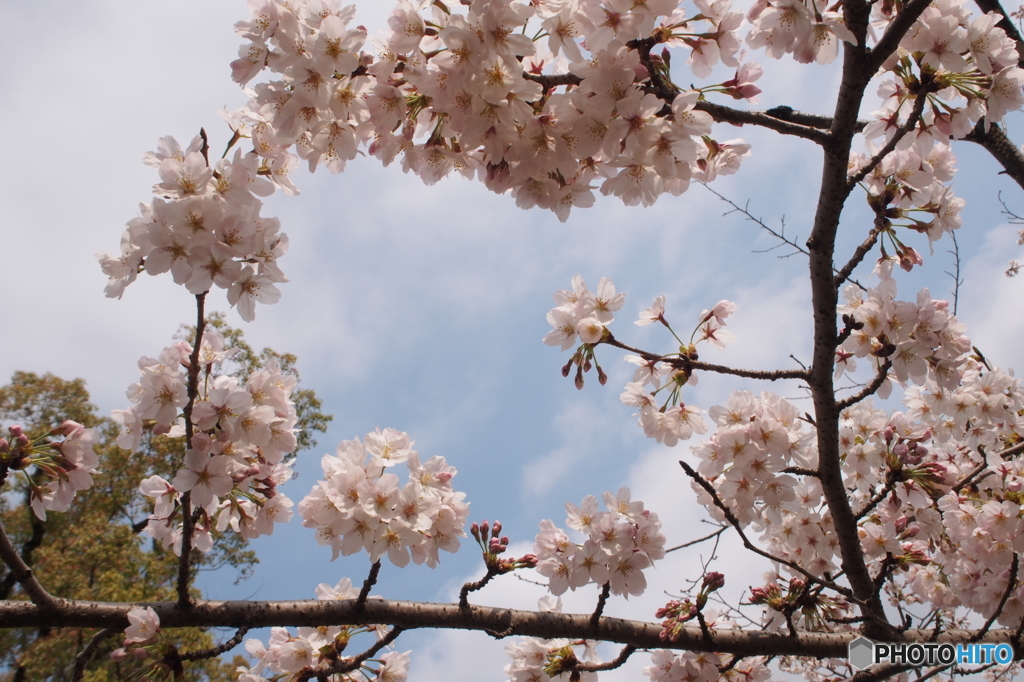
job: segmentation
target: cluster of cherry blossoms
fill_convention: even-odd
[[[639,409],[639,423],[647,436],[671,446],[708,430],[698,408],[684,403],[681,398],[681,388],[687,384],[697,384],[697,379],[692,370],[692,363],[698,359],[697,344],[705,342],[724,349],[726,343],[735,340],[734,334],[725,328],[725,320],[735,312],[736,304],[726,300],[719,301],[711,310],[704,310],[688,342],[682,342],[664,316],[665,296],[658,296],[647,310],[642,311],[635,325],[644,326],[657,322],[665,326],[679,343],[679,351],[663,356],[649,354],[625,356],[627,361],[637,366],[633,381],[627,384],[621,398],[622,403]],[[593,347],[614,339],[607,327],[615,319],[612,313],[622,308],[626,294],[617,292],[610,278],[601,278],[596,292],[589,291],[579,273],[572,278],[571,289],[556,291],[554,295],[556,306],[547,313],[547,320],[554,329],[543,338],[544,343],[567,350],[579,341],[581,345],[562,369],[563,376],[567,376],[576,364],[575,385],[580,389],[584,384],[584,373],[596,367],[600,383],[605,384],[607,376],[597,362]],[[657,394],[665,390],[665,398],[659,402]]]
[[[271,628],[271,636],[266,644],[257,639],[245,640],[246,652],[256,660],[252,668],[238,667],[238,682],[267,682],[271,680],[292,679],[297,673],[315,671],[314,677],[340,682],[406,682],[410,660],[409,652],[400,653],[392,651],[384,653],[377,659],[364,660],[359,666],[348,666],[351,671],[343,673],[325,671],[323,667],[340,662],[345,664],[351,660],[342,656],[352,637],[362,633],[375,633],[379,640],[386,635],[387,629],[379,625],[349,625],[311,628],[300,626],[295,634],[282,627]],[[342,578],[334,587],[322,582],[316,589],[316,599],[321,600],[341,600],[356,599],[359,595],[348,578]]]
[[[855,358],[869,358],[876,368],[891,367],[893,379],[905,388],[911,382],[921,385],[930,377],[947,390],[954,390],[961,382],[961,369],[967,361],[966,355],[971,349],[971,341],[965,334],[967,328],[952,315],[947,300],[932,300],[928,289],[921,289],[915,302],[896,300],[897,284],[891,275],[895,258],[882,257],[876,270],[881,279],[878,286],[865,291],[854,285],[848,285],[843,292],[846,303],[837,307],[846,322],[848,336],[836,350],[836,379],[856,368]],[[888,397],[892,384],[888,377],[879,387],[879,397]]]
[[[378,562],[385,554],[395,566],[404,567],[411,560],[435,568],[439,560],[438,550],[458,551],[469,509],[464,493],[454,491],[450,483],[457,470],[448,465],[443,457],[435,456],[422,463],[407,434],[390,428],[366,434],[364,440],[343,441],[338,446],[336,456],[324,455],[322,462],[324,477],[300,503],[298,507],[304,526],[315,529],[318,544],[331,546],[334,558],[364,550],[370,554],[371,561]],[[406,463],[409,480],[401,487],[398,475],[387,470],[400,463]]]
[[[16,424],[8,427],[9,438],[0,437],[0,484],[7,476],[9,471],[24,471],[32,465],[41,476],[26,476],[28,485],[30,506],[34,514],[40,519],[46,520],[46,510],[62,512],[67,510],[78,491],[90,488],[93,482],[92,474],[100,473],[96,468],[100,462],[93,448],[99,439],[96,431],[71,420],[66,420],[49,432],[31,440],[21,426]],[[43,484],[41,477],[51,479]]]
[[[598,677],[596,672],[589,671],[585,672],[577,671],[576,667],[582,662],[598,663],[597,640],[545,639],[531,638],[521,638],[506,645],[504,651],[511,658],[511,662],[505,666],[504,671],[510,682],[550,682],[551,680],[589,682],[595,682]],[[562,613],[561,598],[545,595],[538,600],[538,610],[542,612]]]
[[[225,348],[223,336],[213,330],[204,332],[198,355],[199,373],[198,397],[191,409],[193,433],[181,467],[170,483],[156,474],[140,483],[141,492],[154,500],[155,507],[145,531],[165,545],[180,551],[182,531],[179,512],[183,494],[189,491],[191,508],[200,512],[194,527],[194,546],[206,552],[212,547],[211,531],[233,530],[248,539],[273,533],[274,525],[291,519],[293,502],[276,488],[294,476],[290,462],[284,457],[296,448],[295,426],[298,418],[290,396],[296,385],[296,377],[282,374],[275,361],[252,373],[243,386],[234,376],[214,373],[214,368],[233,355],[233,349]],[[139,362],[140,380],[126,391],[133,404],[129,409],[114,411],[114,418],[123,425],[118,445],[133,451],[138,448],[145,430],[150,427],[155,435],[185,436],[185,419],[180,415],[188,404],[187,383],[193,348],[188,342],[182,341],[162,351],[158,358],[143,357]]]
[[[276,284],[288,281],[276,262],[288,249],[288,236],[280,232],[280,221],[260,216],[262,204],[256,197],[272,194],[275,184],[282,185],[281,174],[261,165],[256,154],[243,154],[238,150],[232,159],[222,158],[213,168],[209,168],[205,137],[197,137],[183,150],[173,137],[160,138],[158,151],[145,154],[144,162],[158,170],[161,181],[152,188],[156,197],[150,204],[141,204],[141,215],[130,221],[122,236],[120,254],[97,253],[97,257],[108,280],[106,296],[119,298],[142,270],[154,276],[170,271],[175,283],[183,285],[193,294],[203,294],[215,285],[226,290],[229,303],[237,307],[242,320],[254,320],[256,302],[271,304],[281,299]],[[265,179],[268,174],[275,182]]]
[[[628,205],[651,204],[663,193],[682,194],[692,179],[707,181],[736,171],[750,147],[741,140],[717,141],[711,137],[711,115],[694,110],[702,91],[681,91],[668,80],[669,53],[649,56],[650,68],[641,62],[638,44],[689,48],[693,74],[705,79],[719,60],[738,69],[733,78],[704,88],[736,98],[753,98],[760,91],[751,83],[762,74],[757,64],[738,64],[740,12],[730,11],[730,0],[698,0],[692,13],[681,8],[679,0],[635,3],[595,0],[525,3],[508,0],[478,0],[457,4],[400,2],[388,22],[391,30],[373,55],[361,51],[367,35],[362,27],[349,28],[355,8],[342,8],[339,0],[251,0],[252,20],[237,23],[236,29],[247,41],[232,64],[233,78],[244,86],[266,68],[275,75],[248,90],[252,100],[232,117],[271,169],[291,170],[305,159],[311,170],[322,164],[336,174],[364,147],[387,166],[400,156],[403,168],[431,184],[453,172],[480,179],[492,192],[513,194],[518,206],[550,208],[564,222],[573,206],[588,207],[594,203],[593,189],[619,197]],[[569,70],[549,80],[544,67],[553,64]]]
[[[629,488],[621,488],[615,496],[608,492],[603,495],[607,511],[599,511],[597,499],[591,495],[587,496],[580,507],[566,503],[567,526],[587,537],[581,545],[574,542],[565,531],[549,520],[542,521],[535,542],[535,555],[538,562],[536,571],[549,578],[548,589],[553,595],[561,595],[568,589],[574,590],[587,584],[608,585],[612,594],[628,597],[641,595],[648,585],[642,571],[665,556],[665,540],[657,514],[644,508],[643,501],[632,501]]]

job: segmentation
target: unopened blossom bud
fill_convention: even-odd
[[[128,652],[123,648],[118,648],[111,652],[109,657],[111,661],[117,662],[125,661],[128,657]]]
[[[574,360],[570,359],[571,360],[562,367],[561,372],[563,377],[568,377],[570,371],[573,364],[574,364]]]
[[[702,588],[708,593],[715,591],[723,587],[725,583],[725,577],[723,573],[713,571],[706,574],[703,579]]]
[[[136,648],[132,649],[131,653],[134,658],[141,660],[146,658],[149,656],[149,652],[142,648]]]
[[[901,533],[907,528],[908,520],[905,515],[900,517],[894,522],[896,532]]]
[[[605,385],[608,379],[607,375],[601,367],[597,365],[597,370],[599,382],[601,385]]]
[[[904,534],[904,538],[912,538],[916,536],[921,530],[919,525],[915,524],[908,526]]]
[[[480,539],[479,531],[480,531],[479,525],[475,522],[471,524],[470,531],[472,536],[479,541]]]
[[[883,432],[883,436],[886,443],[891,443],[895,435],[895,431],[892,426],[887,426]]]
[[[10,450],[10,446],[8,441],[4,438],[0,438],[0,454],[7,454]]]
[[[593,366],[590,358],[589,357],[584,361],[583,365],[583,369],[585,372],[589,372],[592,368]]]
[[[582,390],[584,386],[584,380],[583,376],[582,367],[580,367],[577,372],[574,382],[575,386],[578,390]]]
[[[496,537],[500,535],[502,527],[501,521],[495,521],[492,528],[491,534]]]
[[[486,537],[489,535],[490,525],[488,521],[484,520],[480,525],[480,532],[482,537]]]
[[[443,483],[448,483],[452,478],[452,474],[449,472],[443,472],[436,475],[436,480]]]
[[[906,444],[902,442],[893,447],[893,454],[902,459],[906,456],[908,452],[908,448]]]
[[[23,434],[18,435],[15,441],[15,447],[22,448],[27,447],[30,443],[30,442],[27,436]]]
[[[508,536],[502,536],[500,539],[500,543],[503,547],[507,547],[509,543],[510,540],[509,540]]]
[[[69,436],[75,431],[84,427],[80,424],[71,420],[64,420],[61,424],[51,430],[49,435],[60,435]]]
[[[9,431],[10,435],[16,438],[23,435],[23,430],[21,426],[17,424],[9,426]]]

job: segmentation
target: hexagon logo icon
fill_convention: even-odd
[[[874,651],[874,642],[864,637],[858,637],[849,643],[848,650],[848,659],[851,665],[858,670],[863,670],[872,664]]]

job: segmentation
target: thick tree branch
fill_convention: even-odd
[[[710,650],[697,626],[683,628],[678,640],[668,641],[660,639],[661,625],[602,616],[596,633],[591,630],[590,614],[566,614],[474,606],[467,615],[455,604],[434,604],[372,599],[359,609],[355,599],[343,600],[261,601],[213,601],[197,600],[187,609],[174,602],[149,603],[159,617],[163,629],[178,627],[267,627],[389,624],[407,629],[423,628],[503,631],[512,628],[517,635],[545,638],[594,639],[645,648],[663,648],[698,651]],[[742,656],[787,655],[823,658],[846,657],[848,643],[859,634],[852,632],[836,633],[798,632],[797,637],[779,633],[723,629],[715,631],[714,651]],[[118,632],[128,626],[127,611],[138,604],[67,601],[55,613],[30,602],[0,602],[0,628],[52,626],[111,628]],[[977,631],[947,630],[935,640],[933,630],[909,629],[897,635],[905,642],[967,642]],[[987,643],[1011,642],[1015,631],[1007,629],[989,630],[979,641]]]
[[[1014,143],[1007,138],[1002,128],[997,125],[991,125],[986,132],[985,127],[985,121],[983,118],[964,139],[978,144],[985,148],[1002,166],[1006,174],[1016,182],[1020,187],[1024,188],[1024,156]]]

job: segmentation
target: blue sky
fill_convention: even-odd
[[[617,398],[632,372],[619,353],[598,349],[611,381],[602,389],[593,378],[581,392],[558,372],[569,356],[541,343],[552,293],[579,271],[592,286],[608,275],[628,297],[612,329],[624,341],[655,351],[672,348],[663,329],[631,325],[655,295],[667,294],[667,317],[688,331],[702,310],[727,297],[740,306],[729,326],[739,339],[727,352],[706,351],[704,359],[756,369],[786,368],[809,356],[807,266],[801,255],[780,259],[773,240],[696,184],[682,197],[665,196],[651,209],[629,208],[603,197],[562,224],[551,213],[516,209],[512,199],[458,178],[431,186],[371,159],[356,159],[342,176],[300,174],[301,197],[273,196],[263,214],[279,216],[293,246],[281,264],[290,279],[277,306],[260,306],[251,325],[230,314],[252,343],[298,354],[304,385],[316,390],[335,420],[315,452],[306,453],[288,493],[297,502],[319,476],[319,457],[343,440],[386,425],[410,432],[423,456],[443,455],[460,470],[454,486],[468,494],[474,520],[500,518],[519,551],[525,551],[543,517],[564,523],[563,504],[627,484],[661,517],[671,546],[708,532],[676,460],[689,452],[685,444],[673,450],[647,440]],[[139,160],[165,134],[185,142],[205,125],[216,149],[229,137],[216,109],[245,102],[227,69],[240,44],[231,27],[247,13],[241,0],[123,1],[85,0],[55,10],[43,4],[21,3],[4,8],[9,37],[0,46],[7,72],[0,96],[0,118],[9,132],[0,177],[0,216],[7,256],[0,272],[0,314],[6,322],[0,378],[20,369],[84,378],[103,412],[127,405],[123,390],[136,379],[135,359],[160,352],[181,322],[193,320],[192,297],[166,277],[143,277],[118,301],[103,298],[104,278],[92,253],[116,250],[124,224],[149,197],[156,174]],[[1022,282],[1002,276],[1008,258],[1022,259],[1013,228],[1004,224],[996,192],[1024,211],[1024,197],[979,150],[960,143],[956,192],[968,200],[960,237],[964,278],[959,310],[979,348],[1002,367],[1021,365]],[[821,163],[812,144],[746,128],[717,132],[720,139],[743,137],[756,145],[738,176],[722,178],[714,187],[775,226],[784,215],[788,234],[806,240]],[[370,563],[362,554],[330,563],[330,556],[297,521],[255,544],[262,560],[253,579],[236,586],[231,575],[205,575],[200,581],[210,598],[309,598],[317,583],[364,578]],[[501,644],[471,633],[414,634],[399,641],[422,651],[412,669],[418,678],[502,679]],[[461,583],[483,572],[477,554],[469,545],[435,569],[384,567],[377,593],[390,598],[450,601]],[[836,83],[835,69],[761,61],[766,69],[761,107],[785,104],[822,114]],[[607,613],[651,620],[655,609],[698,573],[702,549],[672,555],[655,570],[644,598],[610,603]],[[904,298],[928,285],[936,298],[950,295],[948,239],[917,276],[900,280]],[[737,380],[705,375],[686,400],[705,409],[738,388],[769,389],[799,400],[796,385],[754,386]],[[478,602],[533,607],[542,589],[509,577],[480,594]],[[767,567],[743,560],[735,542],[720,550],[735,596]],[[848,251],[871,226],[858,196],[845,216],[841,242]],[[356,16],[373,31],[384,25],[389,7],[375,1]],[[597,594],[585,593],[567,600],[567,610],[591,611]],[[228,309],[218,292],[211,308]],[[909,242],[926,254],[924,239]]]

